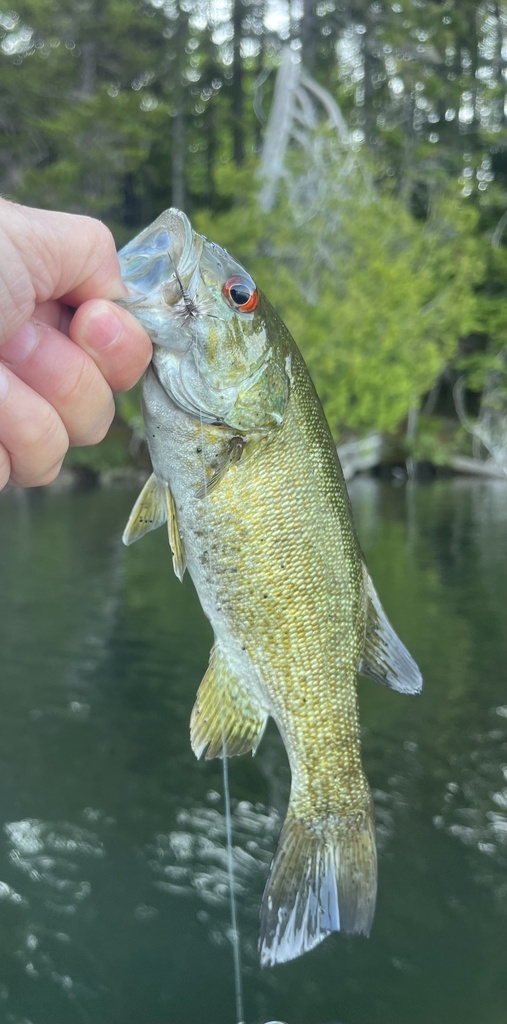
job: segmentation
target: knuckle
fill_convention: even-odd
[[[51,468],[44,473],[38,478],[36,486],[43,486],[52,483],[56,479],[60,472],[62,465],[63,459],[59,459]]]
[[[15,462],[25,463],[28,467],[36,462],[40,464],[42,454],[44,466],[51,465],[59,458],[63,458],[68,448],[68,437],[63,423],[57,412],[50,403],[44,402],[38,404],[23,424],[18,443],[11,450]]]
[[[47,460],[51,460],[51,465],[58,459],[62,459],[68,450],[69,442],[68,436],[64,426],[60,418],[54,409],[51,406],[41,415],[39,423],[36,429],[37,435],[34,439],[34,443],[44,447],[45,454],[47,452]]]
[[[97,444],[105,437],[114,416],[114,403],[111,390],[103,375],[92,360],[83,352],[76,347],[76,357],[73,361],[72,373],[67,374],[65,382],[59,389],[58,402],[62,417],[67,427],[71,444],[78,446]]]
[[[86,259],[88,275],[100,269],[105,263],[117,261],[116,245],[111,231],[103,222],[95,218],[84,215],[74,215],[80,223],[82,237],[86,239]]]
[[[79,221],[84,232],[90,236],[91,242],[94,246],[106,247],[116,253],[116,247],[113,235],[105,223],[96,217],[92,217],[82,214],[76,214],[75,217]],[[100,259],[100,255],[98,255],[97,259]]]
[[[95,422],[89,432],[89,439],[88,444],[99,444],[106,436],[114,418],[115,410],[114,403],[111,396],[111,400],[108,404],[108,408],[104,412],[101,418]]]
[[[77,401],[83,401],[87,403],[92,399],[94,390],[100,385],[96,378],[97,371],[94,365],[84,352],[76,346],[69,361],[70,366],[64,380],[58,388],[58,401],[70,404]]]
[[[28,488],[43,486],[53,481],[58,474],[63,460],[61,458],[49,468],[44,469],[39,466],[32,468],[20,467],[13,471],[11,477],[11,481],[19,487]]]
[[[105,437],[113,420],[115,412],[114,402],[110,393],[109,399],[102,403],[101,409],[97,411],[93,419],[87,418],[86,423],[82,424],[74,429],[70,431],[70,441],[73,446],[91,446],[100,443]]]

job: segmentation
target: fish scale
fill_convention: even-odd
[[[418,693],[422,684],[419,670],[388,622],[366,568],[353,525],[348,496],[333,440],[303,359],[285,326],[244,270],[223,250],[194,233],[184,213],[168,211],[120,253],[124,279],[136,294],[124,302],[148,329],[154,342],[154,356],[143,385],[143,406],[153,474],[136,504],[124,534],[127,544],[167,519],[175,570],[181,579],[186,565],[215,634],[215,642],[191,717],[191,742],[197,755],[218,756],[257,750],[268,715],[274,718],[286,749],[291,771],[291,791],[287,814],[266,886],[261,912],[260,962],[268,966],[291,959],[312,948],[333,930],[369,934],[375,908],[377,873],[372,800],[362,767],[357,690],[358,671],[401,692]],[[151,244],[156,295],[150,288],[149,265],[145,281],[129,280],[129,253],[135,255],[161,229],[173,239],[169,250],[180,292],[171,278],[161,300],[158,246]],[[180,276],[177,264],[180,252],[186,253]]]

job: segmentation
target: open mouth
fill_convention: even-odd
[[[190,222],[184,213],[173,208],[165,211],[150,225],[127,244],[118,254],[121,270],[122,279],[129,292],[128,296],[119,303],[135,312],[135,308],[164,304],[172,306],[187,298],[192,300],[197,288],[199,262],[202,249],[202,239],[193,232]]]

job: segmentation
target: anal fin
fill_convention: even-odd
[[[198,691],[196,700],[191,716],[190,728],[192,748],[198,759],[206,749],[206,759],[222,756],[224,747],[227,755],[237,755],[250,751],[255,753],[266,724],[267,714],[230,668],[222,651],[215,645],[211,652],[209,665]]]
[[[367,597],[367,619],[364,648],[359,670],[361,674],[402,693],[413,694],[419,693],[423,684],[422,676],[417,665],[395,632],[388,619],[382,606],[370,577],[364,568]]]

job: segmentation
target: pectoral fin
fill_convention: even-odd
[[[197,495],[198,499],[204,497],[212,491],[222,480],[231,466],[239,461],[241,457],[246,444],[245,438],[239,435],[230,438],[227,452],[223,460],[207,482],[198,490]]]
[[[209,666],[199,688],[190,723],[192,749],[199,759],[206,749],[206,759],[222,756],[224,747],[227,755],[239,755],[250,750],[255,753],[265,727],[267,714],[230,668],[222,651],[215,645],[211,652]]]
[[[123,543],[128,546],[165,523],[167,518],[167,510],[165,494],[166,485],[153,474],[148,479],[134,505],[122,537]]]
[[[176,576],[182,581],[186,566],[184,550],[178,527],[174,502],[169,486],[152,474],[144,486],[132,510],[122,538],[124,544],[130,545],[145,535],[161,526],[167,521],[169,541],[173,557],[173,565]]]
[[[423,681],[418,667],[392,627],[383,609],[370,577],[365,569],[365,577],[368,607],[365,640],[362,659],[359,668],[360,673],[399,692],[413,694],[420,692]]]

